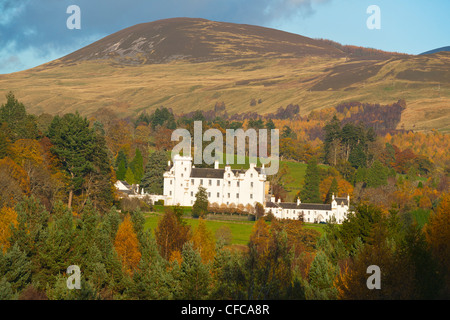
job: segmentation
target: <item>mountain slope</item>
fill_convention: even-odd
[[[318,56],[323,55],[338,57],[345,56],[342,51],[323,42],[298,35],[277,30],[256,26],[209,21],[204,19],[182,18],[173,18],[140,24],[130,27],[106,37],[61,59],[63,63],[85,60],[106,59],[111,59],[123,64],[138,64],[165,63],[175,60],[184,60],[192,62],[199,62],[245,58],[278,57],[293,58],[308,55]]]
[[[211,110],[217,102],[224,102],[228,113],[256,112],[263,114],[276,111],[279,107],[298,103],[302,116],[314,110],[331,107],[347,101],[389,104],[405,98],[408,107],[403,111],[399,128],[422,130],[436,129],[450,131],[450,52],[442,52],[431,55],[413,56],[379,52],[368,49],[338,46],[333,43],[266,28],[196,19],[179,18],[151,22],[122,30],[62,58],[29,70],[0,76],[0,96],[12,90],[31,112],[38,114],[44,112],[55,114],[78,111],[88,116],[104,106],[124,116],[135,115],[144,110],[151,112],[162,105],[173,109],[174,113],[185,113],[199,109]],[[252,98],[262,102],[255,105],[250,104]]]
[[[440,52],[450,52],[450,46],[446,46],[446,47],[437,48],[420,54],[421,55],[432,54]]]

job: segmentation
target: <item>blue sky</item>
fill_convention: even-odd
[[[250,24],[274,28],[314,38],[324,38],[342,43],[412,54],[417,54],[436,48],[450,45],[450,0],[444,0],[239,0],[61,0],[0,0],[0,74],[24,70],[61,57],[119,30],[139,23],[174,17],[196,17],[219,21]],[[78,5],[81,10],[81,30],[69,30],[66,26],[66,22],[70,15],[65,12],[70,5]],[[370,15],[366,11],[370,5],[378,5],[381,13],[381,29],[369,30],[365,23]]]

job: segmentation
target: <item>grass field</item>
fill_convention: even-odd
[[[232,244],[237,245],[247,245],[248,241],[249,241],[253,226],[255,222],[251,221],[228,221],[206,220],[206,227],[215,235],[216,231],[220,228],[224,226],[229,227],[232,235]],[[154,232],[156,228],[158,223],[162,216],[161,213],[151,213],[146,216],[145,229],[150,229]],[[197,228],[199,221],[200,220],[191,218],[185,213],[184,215],[186,223],[194,230]],[[318,231],[322,234],[324,225],[318,224],[305,224],[303,228],[312,229]]]

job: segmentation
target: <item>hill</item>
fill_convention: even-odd
[[[421,53],[421,55],[432,54],[440,52],[449,52],[450,50],[450,46],[446,46],[446,47],[437,48],[432,50],[426,51],[428,52]]]
[[[403,98],[408,106],[403,112],[398,127],[417,130],[436,129],[450,131],[450,53],[442,52],[432,55],[412,56],[348,46],[342,46],[330,41],[313,39],[273,29],[197,19],[180,18],[157,21],[138,25],[120,31],[62,58],[29,70],[0,76],[0,95],[12,90],[31,112],[37,114],[45,112],[53,114],[79,111],[88,116],[104,106],[123,116],[135,115],[145,110],[151,112],[162,105],[179,114],[199,110],[211,110],[217,102],[225,102],[227,113],[255,112],[262,114],[274,112],[281,106],[300,105],[300,114],[304,115],[316,109],[334,107],[342,103],[351,102],[390,104]],[[252,100],[260,102],[255,105]]]

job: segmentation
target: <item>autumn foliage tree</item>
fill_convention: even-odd
[[[3,207],[0,211],[0,249],[2,249],[4,253],[5,253],[8,248],[10,247],[10,243],[9,238],[10,238],[12,234],[11,230],[11,226],[17,226],[17,214],[13,208],[7,207]]]
[[[141,256],[139,249],[139,242],[136,234],[133,228],[133,224],[129,215],[126,215],[119,227],[115,238],[114,245],[117,253],[121,259],[123,266],[124,270],[129,274],[131,274],[137,269]]]
[[[155,236],[156,240],[161,256],[168,261],[175,252],[182,253],[183,245],[190,240],[191,236],[191,231],[190,227],[184,224],[181,217],[177,216],[173,209],[168,209],[158,223],[155,232]]]

